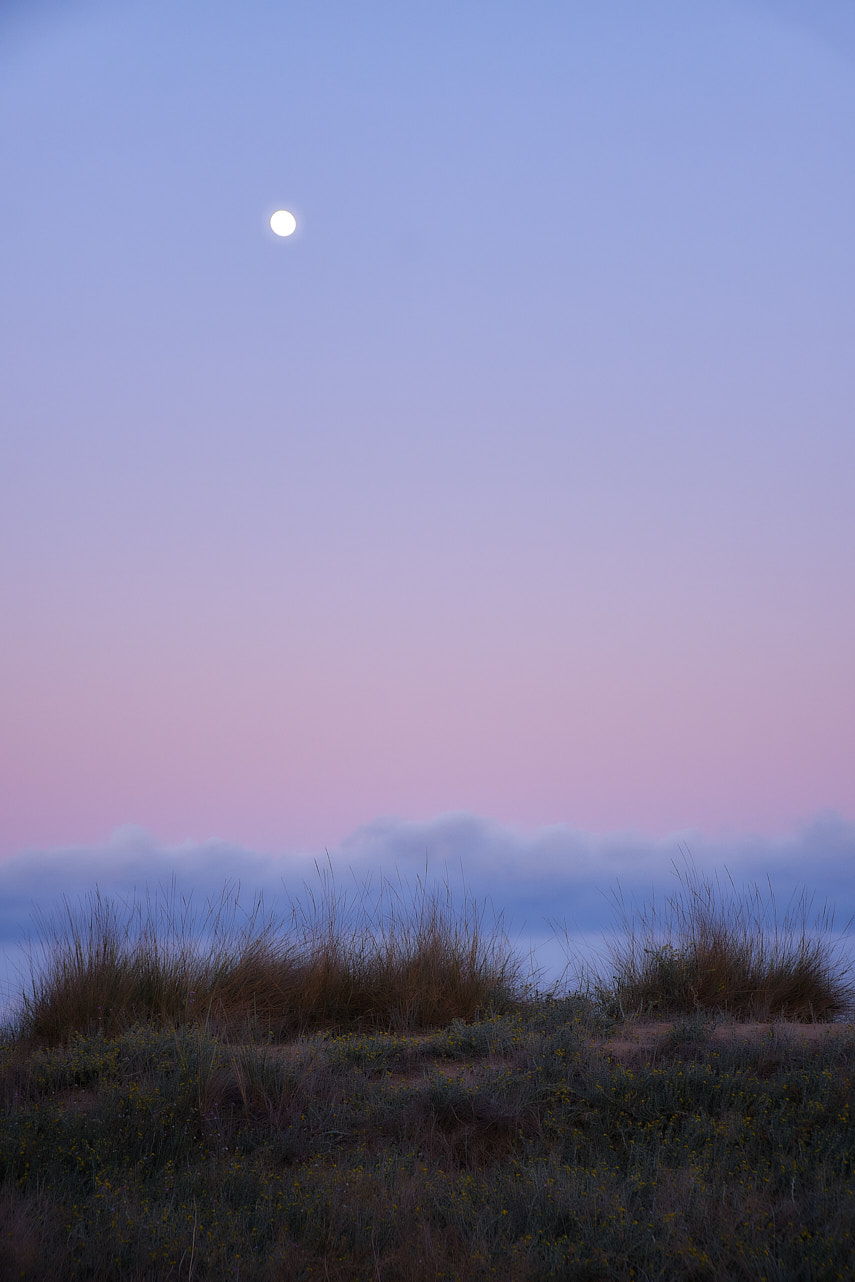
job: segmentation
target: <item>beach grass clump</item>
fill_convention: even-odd
[[[117,902],[95,892],[79,906],[66,901],[59,915],[39,922],[38,942],[31,954],[31,981],[23,995],[17,1023],[19,1032],[39,1042],[65,1041],[75,1033],[115,1035],[139,1023],[158,1022],[168,1025],[208,1022],[221,1034],[280,1037],[319,1028],[411,1029],[433,1027],[511,1005],[523,991],[522,968],[496,918],[486,928],[484,910],[468,898],[456,903],[448,885],[433,888],[419,881],[408,900],[401,885],[384,882],[376,895],[367,883],[349,894],[338,889],[331,874],[320,874],[320,889],[308,888],[303,900],[292,900],[284,918],[267,912],[260,898],[243,911],[236,888],[226,887],[220,900],[198,913],[173,891]]]
[[[741,1019],[761,1020],[832,1021],[850,1015],[855,1007],[852,967],[832,938],[833,915],[826,906],[816,914],[806,891],[792,899],[782,917],[778,914],[771,883],[765,895],[757,885],[746,892],[738,893],[731,879],[703,877],[689,866],[674,868],[680,885],[660,909],[654,904],[634,913],[627,910],[620,892],[615,897],[621,926],[608,945],[608,974],[588,981],[606,1009],[624,1016],[673,1016],[712,1011]]]

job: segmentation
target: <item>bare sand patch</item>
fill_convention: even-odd
[[[732,1045],[739,1042],[755,1042],[762,1041],[785,1046],[818,1044],[832,1036],[852,1036],[855,1026],[852,1022],[820,1023],[804,1023],[792,1021],[750,1022],[723,1021],[698,1034],[697,1043],[707,1044]],[[674,1029],[681,1027],[678,1021],[647,1022],[643,1021],[628,1021],[613,1032],[601,1038],[594,1039],[593,1044],[614,1057],[637,1056],[638,1052],[654,1052],[668,1044]]]
[[[716,1023],[711,1019],[708,1026],[699,1025],[698,1036],[693,1037],[689,1028],[677,1042],[673,1035],[675,1029],[683,1031],[685,1020],[660,1021],[628,1020],[607,1034],[583,1034],[581,1043],[593,1053],[624,1062],[656,1059],[660,1052],[673,1051],[675,1046],[703,1048],[709,1046],[726,1047],[748,1042],[763,1042],[769,1047],[784,1051],[797,1046],[816,1046],[834,1037],[852,1038],[855,1033],[855,1022],[803,1023],[792,1021],[751,1022],[726,1020]],[[412,1064],[384,1070],[379,1064],[376,1073],[390,1085],[405,1086],[432,1076],[467,1080],[484,1071],[497,1072],[514,1068],[515,1058],[511,1055],[490,1055],[449,1060],[440,1053],[417,1058]],[[266,1052],[291,1061],[301,1058],[324,1060],[323,1042],[298,1040],[265,1048]],[[436,1031],[409,1035],[406,1040],[415,1046],[436,1037]]]

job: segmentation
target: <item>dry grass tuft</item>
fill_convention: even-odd
[[[724,886],[719,878],[705,878],[689,865],[674,868],[680,885],[660,912],[654,905],[636,914],[629,912],[619,891],[615,896],[622,928],[609,945],[610,976],[588,979],[603,1003],[621,1016],[691,1014],[695,1012],[718,1012],[740,1019],[766,1021],[780,1018],[805,1022],[832,1021],[852,1014],[855,1001],[851,967],[831,941],[833,915],[827,907],[813,915],[812,901],[805,892],[794,898],[779,919],[771,884],[765,897],[756,885],[747,893],[738,893],[730,876]]]
[[[497,918],[484,929],[484,910],[466,898],[459,908],[448,886],[430,889],[420,879],[410,896],[400,883],[383,882],[373,896],[369,882],[349,893],[337,889],[331,872],[319,869],[320,887],[292,904],[284,922],[266,911],[260,897],[246,913],[240,908],[238,887],[226,887],[220,900],[196,915],[189,900],[178,901],[174,891],[118,904],[96,891],[78,908],[66,901],[59,917],[38,921],[39,942],[31,954],[30,983],[23,996],[18,1035],[44,1043],[64,1042],[75,1033],[115,1035],[139,1023],[156,1022],[174,1025],[204,1023],[225,1036],[291,1035],[320,1028],[372,1028],[398,1032],[441,1025],[511,1004],[522,991],[520,960],[514,954]]]

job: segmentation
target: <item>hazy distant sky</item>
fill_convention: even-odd
[[[320,851],[386,815],[422,824],[454,811],[526,830],[560,823],[585,832],[782,834],[824,811],[855,820],[855,12],[851,0],[300,0],[20,1],[0,9],[0,415],[0,647],[1,852],[93,846],[123,824],[142,825],[164,843],[214,839],[263,852]],[[278,241],[266,221],[281,206],[297,215],[297,234]]]

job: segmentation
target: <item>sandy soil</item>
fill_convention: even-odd
[[[814,1045],[831,1036],[852,1037],[855,1032],[855,1023],[819,1023],[809,1024],[781,1021],[767,1023],[726,1021],[714,1027],[697,1045],[726,1045],[749,1040],[765,1040],[771,1045],[782,1047],[801,1044]],[[629,1021],[605,1036],[590,1036],[589,1043],[593,1050],[622,1061],[636,1061],[655,1057],[657,1049],[666,1047],[669,1033],[675,1026],[675,1021],[659,1022]],[[496,1070],[513,1065],[512,1057],[490,1056],[486,1058],[467,1060],[446,1060],[440,1057],[420,1059],[409,1068],[390,1072],[387,1078],[392,1083],[412,1082],[430,1074],[439,1074],[446,1077],[468,1076],[486,1067]],[[293,1042],[269,1048],[275,1055],[294,1059],[306,1051],[306,1043]],[[410,1035],[409,1041],[430,1041],[434,1033]],[[691,1041],[684,1041],[682,1045],[691,1046]]]
[[[851,1023],[816,1023],[810,1024],[782,1021],[766,1023],[728,1021],[717,1025],[708,1036],[709,1042],[727,1045],[740,1041],[765,1039],[772,1043],[782,1044],[815,1044],[832,1035],[851,1035],[855,1026]],[[675,1025],[674,1021],[666,1022],[629,1021],[605,1038],[594,1040],[594,1044],[618,1058],[654,1050],[665,1041]]]
[[[831,1036],[855,1038],[855,1022],[802,1024],[790,1022],[756,1023],[726,1021],[716,1026],[699,1044],[731,1045],[738,1042],[765,1039],[771,1046],[816,1045]],[[675,1021],[661,1022],[629,1021],[606,1036],[589,1038],[592,1049],[623,1062],[639,1061],[654,1058],[658,1049],[667,1044],[668,1035],[675,1026]],[[388,1073],[386,1080],[389,1084],[403,1086],[437,1074],[447,1078],[471,1078],[485,1068],[496,1070],[513,1066],[512,1058],[494,1056],[480,1059],[451,1061],[432,1057],[417,1061],[412,1067]],[[73,1088],[60,1093],[56,1100],[63,1106],[87,1112],[97,1111],[100,1106],[99,1094],[92,1089]],[[267,1052],[288,1059],[294,1059],[307,1052],[306,1042],[297,1041],[264,1048]],[[435,1034],[427,1033],[411,1038],[416,1042],[430,1039]]]
[[[716,1026],[697,1045],[732,1045],[739,1042],[764,1040],[770,1045],[782,1048],[797,1045],[816,1045],[832,1035],[852,1038],[855,1028],[853,1023],[820,1023],[808,1024],[779,1021],[772,1023],[727,1022]],[[668,1036],[676,1022],[652,1022],[630,1021],[604,1037],[591,1037],[590,1044],[594,1050],[621,1061],[637,1061],[654,1058],[657,1050],[667,1045]],[[410,1081],[427,1073],[438,1073],[446,1077],[467,1076],[486,1066],[496,1069],[510,1065],[512,1060],[491,1057],[486,1060],[462,1061],[425,1060],[408,1072],[390,1074],[392,1081]]]

